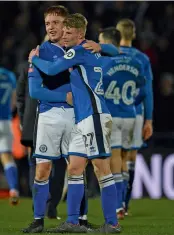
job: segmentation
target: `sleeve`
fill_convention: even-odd
[[[43,60],[36,56],[34,56],[32,60],[32,64],[34,64],[40,70],[44,73],[48,75],[55,75],[59,73],[68,69],[69,68],[73,67],[74,65],[81,64],[83,63],[83,59],[82,54],[77,50],[71,49],[67,51],[67,52],[63,57],[59,58],[54,62],[47,61]]]
[[[153,99],[153,78],[151,66],[149,60],[145,68],[144,74],[146,78],[146,92],[147,94],[144,101],[144,110],[145,108],[144,112],[145,120],[152,120],[153,112],[153,102],[154,104]]]
[[[107,55],[113,57],[119,54],[119,52],[117,48],[112,44],[100,44],[101,48],[101,52],[105,54],[103,55]]]
[[[47,87],[43,87],[42,84],[43,81],[38,70],[33,66],[28,73],[29,91],[30,96],[34,99],[36,99],[49,102],[66,102],[66,93],[62,92],[55,92],[46,88]]]
[[[112,61],[111,57],[106,56],[102,56],[99,58],[100,64],[101,68],[102,66],[103,75],[106,75],[107,71],[108,72],[112,65]]]
[[[147,81],[146,77],[144,75],[143,67],[141,66],[140,70],[140,74],[138,75],[136,83],[137,87],[137,88],[141,88],[145,86]]]
[[[144,101],[145,98],[147,94],[146,91],[145,86],[140,89],[137,89],[137,93],[138,93],[135,99],[135,106],[137,106]]]
[[[17,109],[21,124],[23,124],[23,120],[25,108],[26,88],[27,90],[27,75],[28,63],[25,64],[20,66],[19,69],[19,76],[17,82],[16,94],[17,98]]]

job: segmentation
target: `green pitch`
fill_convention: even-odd
[[[174,201],[170,201],[165,199],[155,200],[144,199],[142,200],[138,200],[132,201],[131,210],[132,216],[126,217],[125,220],[120,222],[123,228],[123,230],[121,234],[126,235],[174,235]],[[0,200],[0,235],[12,235],[23,234],[19,231],[26,226],[32,221],[31,200],[29,199],[22,199],[19,205],[15,207],[10,206],[7,200]],[[102,216],[102,212],[100,206],[100,201],[97,199],[89,201],[89,221],[100,225],[104,222]],[[66,204],[62,202],[59,208],[59,216],[63,218],[60,222],[66,218]],[[45,219],[45,228],[54,227],[58,224],[58,220],[51,220]]]

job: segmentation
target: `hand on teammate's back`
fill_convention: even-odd
[[[38,46],[34,49],[32,49],[29,55],[28,60],[29,63],[32,63],[32,58],[35,56],[39,56],[39,46]]]
[[[92,53],[101,52],[101,48],[100,44],[95,42],[91,40],[86,40],[86,43],[82,45],[85,49],[90,50],[92,50]]]
[[[72,92],[68,92],[66,97],[66,101],[69,105],[73,106],[73,101]]]
[[[145,121],[145,123],[143,129],[143,139],[146,140],[147,140],[152,136],[153,132],[152,122],[150,121]]]

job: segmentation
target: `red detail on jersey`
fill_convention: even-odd
[[[29,73],[33,72],[33,68],[31,66],[28,70]]]

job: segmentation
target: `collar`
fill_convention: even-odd
[[[80,44],[76,45],[76,46],[80,45],[82,45],[86,43],[86,39],[84,39]],[[65,50],[67,51],[72,48],[75,47],[75,46],[71,46],[73,47],[67,47]]]
[[[78,45],[82,45],[86,43],[86,39],[85,39]]]

